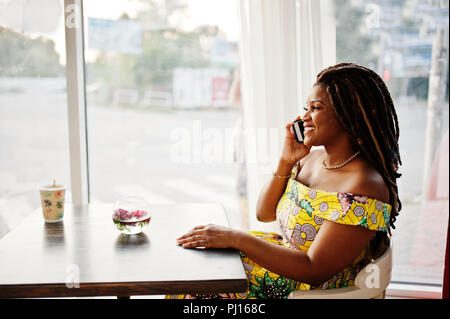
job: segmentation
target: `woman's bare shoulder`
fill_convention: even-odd
[[[387,185],[382,176],[378,171],[370,166],[366,165],[361,165],[355,171],[352,178],[347,179],[347,183],[346,187],[349,193],[359,194],[367,196],[371,198],[377,199],[385,203],[389,203],[389,191]]]

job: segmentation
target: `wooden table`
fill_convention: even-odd
[[[129,236],[121,235],[112,221],[113,204],[66,205],[63,223],[49,224],[44,222],[40,208],[35,211],[17,227],[0,239],[0,297],[58,297],[81,296],[118,296],[189,293],[200,293],[241,292],[247,290],[247,278],[238,251],[229,249],[186,249],[176,244],[176,238],[198,225],[212,223],[229,227],[225,212],[220,204],[200,204],[151,205],[152,220],[144,233]]]

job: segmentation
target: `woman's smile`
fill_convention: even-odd
[[[310,133],[315,130],[315,127],[311,126],[306,126],[305,125],[304,130],[305,135],[306,133]]]

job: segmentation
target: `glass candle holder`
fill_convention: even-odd
[[[123,234],[127,235],[131,235],[138,234],[144,231],[147,227],[151,219],[149,203],[145,199],[138,197],[130,197],[122,197],[117,200],[114,206],[113,221],[119,231]]]

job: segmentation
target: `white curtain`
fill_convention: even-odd
[[[259,193],[276,168],[281,153],[285,124],[299,115],[317,73],[324,67],[335,63],[335,34],[331,0],[240,0],[239,7],[241,37],[240,42],[241,73],[242,79],[241,85],[243,101],[246,151],[247,181],[250,222],[250,229],[277,231],[276,225],[259,223],[256,219],[256,204]]]

